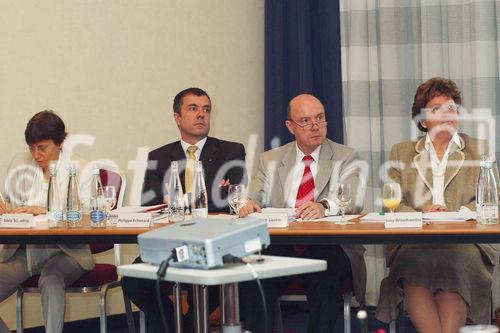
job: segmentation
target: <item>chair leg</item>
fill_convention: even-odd
[[[344,307],[344,333],[351,333],[351,301],[352,293],[347,293],[343,295]]]
[[[18,288],[16,296],[16,332],[19,333],[23,333],[23,298],[24,292],[22,288]]]
[[[390,322],[389,325],[389,332],[392,333],[396,333],[396,320],[394,320]]]
[[[123,295],[125,310],[127,322],[128,330],[129,333],[136,333],[135,330],[135,323],[133,317],[131,302],[130,300],[124,292]]]
[[[145,315],[143,311],[140,311],[140,333],[146,333],[146,320]]]
[[[281,307],[281,302],[278,297],[276,302],[275,317],[275,331],[278,333],[283,333],[284,329]]]
[[[101,289],[100,294],[100,303],[99,301],[100,307],[100,333],[106,333],[107,331],[107,299],[108,285],[104,285]]]

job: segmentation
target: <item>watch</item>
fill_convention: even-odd
[[[330,214],[330,209],[329,204],[327,200],[324,199],[318,202],[323,206],[325,210],[324,209],[324,214],[325,216],[329,216]]]

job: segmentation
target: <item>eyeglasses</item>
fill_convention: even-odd
[[[460,107],[459,105],[454,102],[448,102],[450,103],[440,104],[436,105],[431,108],[426,108],[423,110],[429,111],[434,114],[447,112],[454,111],[458,112]]]
[[[38,152],[42,154],[44,154],[47,150],[49,146],[50,145],[39,145],[37,146],[33,145],[29,145],[28,148],[29,152],[32,153]]]
[[[318,128],[322,128],[326,127],[328,122],[325,120],[319,120],[315,122],[313,122],[305,123],[301,124],[291,119],[289,119],[289,120],[304,130],[311,130],[315,124]]]

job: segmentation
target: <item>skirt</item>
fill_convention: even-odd
[[[400,247],[390,264],[390,275],[382,280],[380,290],[380,296],[376,316],[380,321],[388,323],[396,319],[404,297],[403,288],[403,281],[427,288],[434,293],[439,291],[448,292],[457,292],[465,300],[467,307],[467,318],[468,322],[479,324],[489,324],[491,316],[491,295],[492,275],[494,266],[487,263],[483,258],[481,252],[475,244],[405,244]]]

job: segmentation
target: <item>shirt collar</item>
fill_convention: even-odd
[[[319,159],[320,152],[321,148],[321,145],[320,145],[310,154],[309,154],[314,160],[314,162],[318,163]],[[296,143],[296,163],[300,163],[303,159],[304,156],[306,156],[300,149]]]
[[[195,153],[200,152],[201,152],[207,140],[207,137],[206,137],[194,144],[198,149]],[[181,143],[182,148],[186,156],[187,156],[188,153],[187,152],[188,147],[192,145],[188,143],[181,139],[180,141]]]
[[[459,136],[457,132],[455,131],[448,145],[448,149],[446,150],[450,149],[451,144],[453,143],[455,144],[457,148],[462,149],[462,143]],[[430,151],[432,144],[432,142],[429,133],[427,133],[425,139],[425,146],[424,144],[425,150]]]

